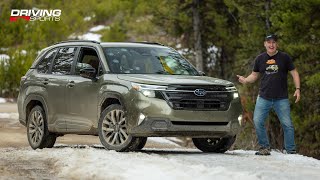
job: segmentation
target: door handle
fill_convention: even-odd
[[[49,83],[49,79],[45,78],[43,81],[43,84],[46,85]]]
[[[68,88],[73,88],[75,86],[75,82],[74,81],[70,81],[67,85]]]

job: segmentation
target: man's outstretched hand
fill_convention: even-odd
[[[245,77],[238,75],[237,74],[238,80],[239,82],[243,84],[246,84],[247,82]]]
[[[296,98],[295,103],[297,103],[300,99],[300,90],[298,89],[297,88],[293,96],[297,97]]]

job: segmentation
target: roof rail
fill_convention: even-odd
[[[157,42],[153,42],[144,41],[140,42],[129,42],[132,43],[139,43],[148,44],[152,44],[164,46],[163,44]]]
[[[100,42],[92,40],[66,40],[68,41],[63,41],[55,43],[55,44],[53,45],[62,43],[75,42],[90,42],[100,44]]]

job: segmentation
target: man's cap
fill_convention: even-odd
[[[277,41],[278,38],[277,37],[275,34],[269,34],[271,35],[267,35],[265,38],[265,41],[272,40]]]

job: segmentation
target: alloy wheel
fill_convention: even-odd
[[[114,109],[116,110],[113,110],[108,113],[107,114],[103,120],[102,125],[102,131],[103,137],[108,144],[114,146],[119,146],[123,144],[128,140],[129,136],[127,132],[126,119],[124,115],[124,111],[119,109]]]
[[[34,145],[36,145],[40,144],[43,138],[44,134],[44,119],[42,113],[39,111],[34,111],[31,116],[30,122],[29,124],[28,131],[31,143]]]

